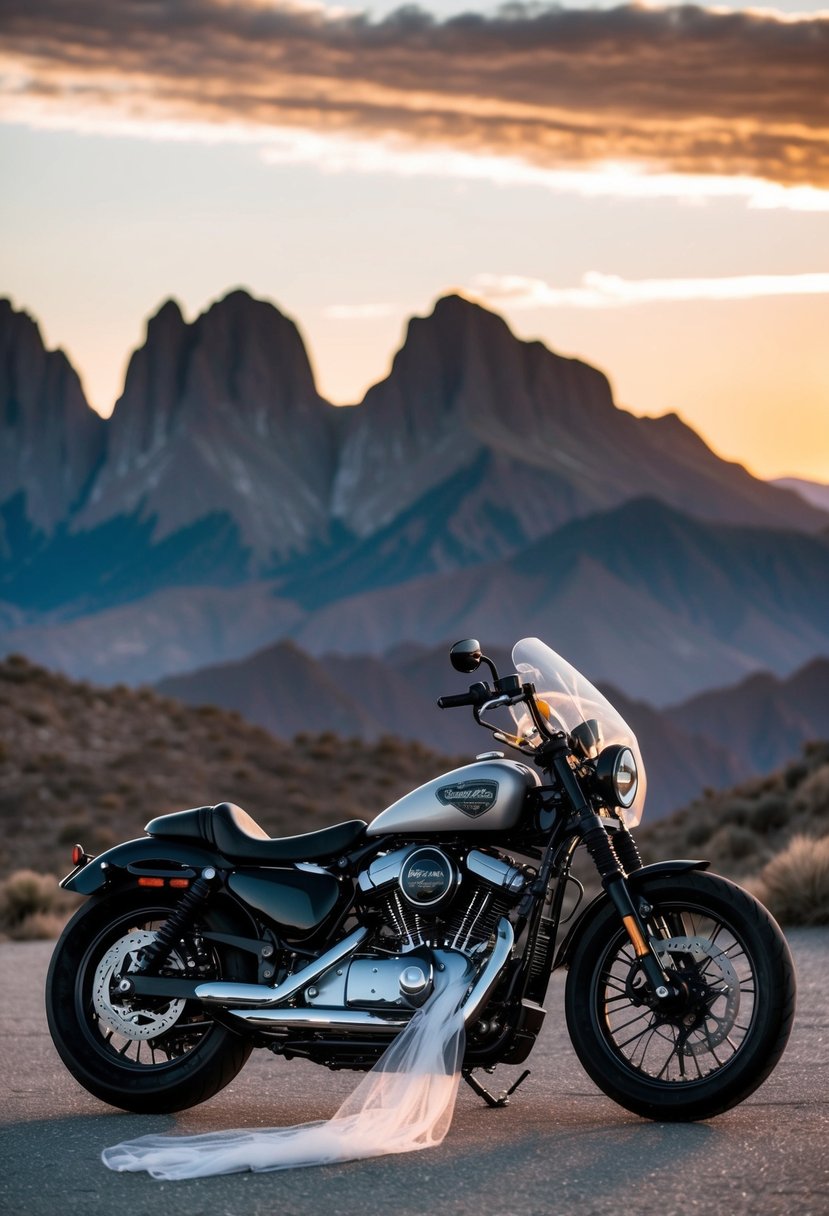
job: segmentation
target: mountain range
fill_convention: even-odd
[[[765,669],[782,677],[829,650],[829,513],[790,489],[768,484],[715,455],[677,415],[641,419],[615,406],[608,379],[594,367],[516,338],[500,317],[457,295],[438,300],[430,316],[412,319],[388,375],[356,406],[336,408],[320,398],[299,329],[273,305],[235,290],[189,324],[171,300],[148,322],[145,343],[130,359],[123,393],[107,422],[90,409],[65,354],[45,350],[35,320],[0,301],[0,645],[77,676],[140,683],[243,656],[289,638],[309,654],[382,655],[411,642],[427,647],[472,632],[490,646],[507,646],[524,633],[541,635],[591,676],[624,687],[626,694],[662,706]]]

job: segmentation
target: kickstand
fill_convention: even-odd
[[[502,1108],[508,1106],[510,1098],[530,1074],[530,1069],[525,1070],[509,1089],[501,1092],[497,1097],[493,1094],[474,1077],[472,1069],[463,1069],[462,1074],[463,1078],[472,1089],[479,1096],[492,1108]]]

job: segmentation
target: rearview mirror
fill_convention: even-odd
[[[461,673],[470,674],[477,670],[482,660],[482,653],[480,643],[475,639],[465,639],[457,642],[449,649],[450,661],[454,669]]]

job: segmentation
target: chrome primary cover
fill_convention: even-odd
[[[405,795],[375,818],[368,826],[366,835],[373,836],[401,833],[410,834],[445,832],[500,832],[514,828],[520,820],[527,793],[542,783],[535,771],[518,762],[504,759],[494,759],[469,764],[438,777]]]

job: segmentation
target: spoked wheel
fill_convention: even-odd
[[[131,891],[85,905],[67,926],[55,950],[47,979],[46,1004],[49,1028],[61,1058],[78,1081],[95,1096],[124,1109],[143,1112],[173,1111],[195,1105],[214,1095],[234,1078],[250,1054],[251,1044],[215,1022],[195,1000],[130,996],[128,977],[136,972],[141,956],[171,912],[174,902],[162,899],[149,904],[146,894]],[[208,929],[232,931],[234,927],[220,912],[208,909],[205,918],[175,944],[161,975],[200,981],[220,979],[243,980],[251,978],[245,959],[235,952],[222,951],[202,935]]]
[[[794,1015],[795,975],[785,939],[765,909],[744,890],[715,875],[692,872],[674,877],[646,879],[635,890],[653,909],[647,923],[661,962],[679,995],[670,1002],[659,1001],[650,990],[628,937],[612,907],[605,906],[585,932],[575,952],[567,982],[566,1007],[568,1026],[575,1050],[589,1075],[615,1101],[638,1114],[662,1120],[699,1119],[716,1115],[742,1101],[769,1075],[785,1048]]]

